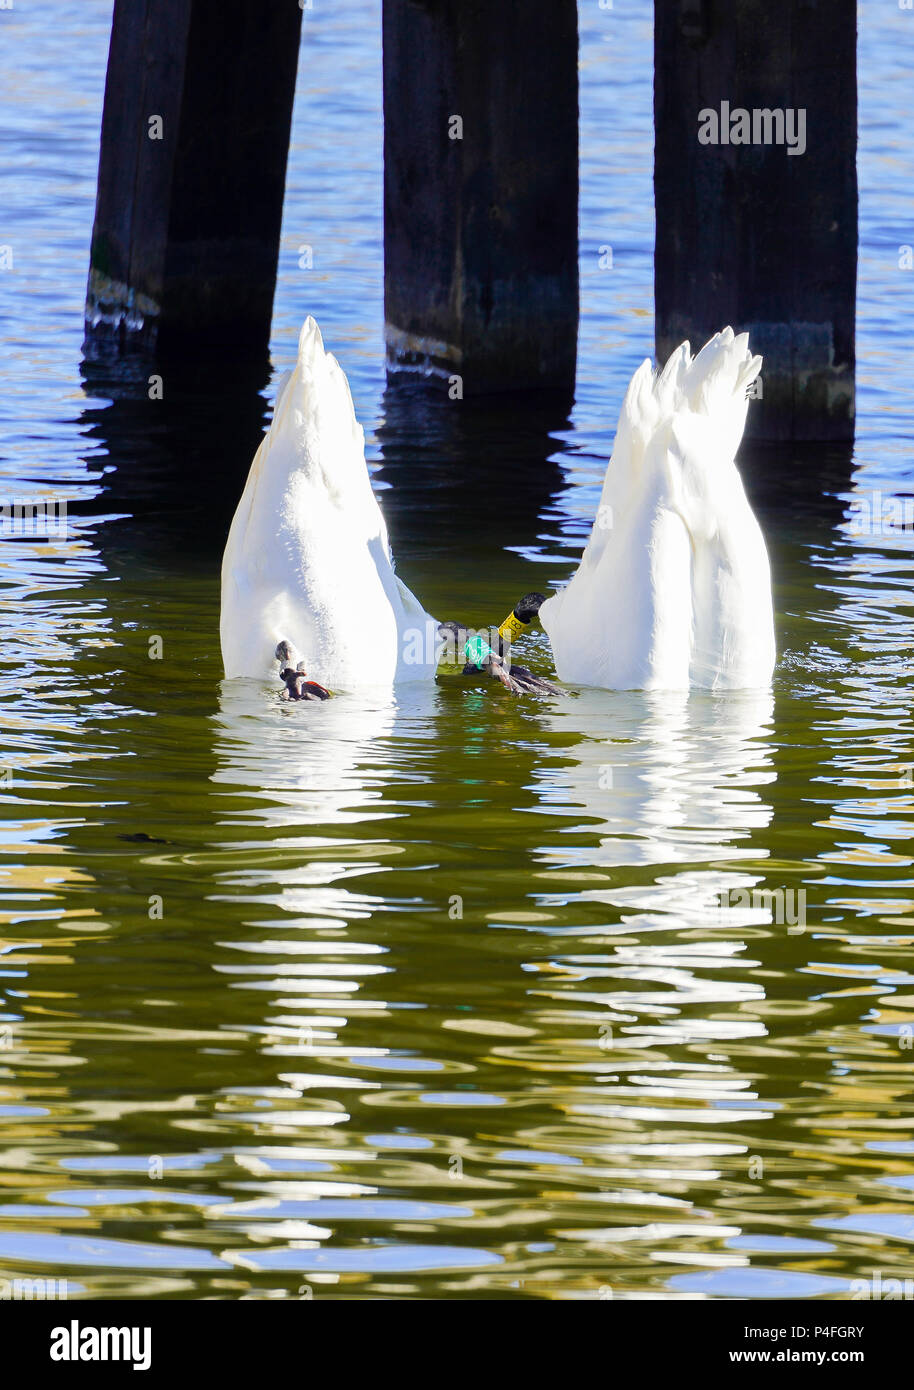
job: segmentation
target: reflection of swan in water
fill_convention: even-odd
[[[271,1005],[245,1025],[264,1038],[264,1049],[284,1059],[330,1048],[338,1062],[344,1030],[354,1009],[385,1010],[381,984],[391,969],[371,921],[381,905],[376,885],[364,886],[363,875],[375,875],[392,861],[401,867],[397,786],[427,780],[429,763],[437,757],[434,711],[438,700],[435,685],[409,684],[392,693],[345,694],[320,704],[287,704],[252,679],[224,681],[216,721],[214,782],[223,790],[219,845],[225,853],[225,869],[217,877],[219,900],[228,906],[221,958],[213,966],[232,989],[267,989]],[[328,1111],[340,1110],[336,1101],[321,1102]],[[384,1044],[372,1044],[372,1053],[386,1053]],[[236,1027],[237,1005],[228,1006]],[[325,1123],[340,1123],[331,1112]]]
[[[359,891],[355,882],[395,857],[399,809],[390,786],[421,780],[433,751],[435,686],[407,685],[395,697],[388,693],[347,694],[321,704],[285,704],[255,680],[223,681],[214,750],[217,767],[212,779],[224,789],[221,837],[228,854],[220,897],[254,905],[256,925],[304,929],[371,917],[377,898]]]
[[[579,826],[574,834],[597,835],[600,844],[563,851],[555,841],[540,853],[551,862],[604,866],[714,863],[714,869],[691,869],[642,887],[584,893],[586,897],[619,905],[638,905],[678,911],[689,903],[706,917],[708,906],[719,906],[719,894],[755,881],[745,874],[716,867],[725,859],[765,858],[767,850],[745,842],[768,825],[774,812],[759,790],[775,779],[770,745],[773,698],[767,693],[690,696],[684,692],[621,694],[587,691],[577,700],[543,709],[542,719],[558,734],[584,736],[569,752],[571,766],[546,769],[538,789],[547,805],[567,816],[567,807],[579,807],[592,823]]]
[[[253,680],[223,681],[218,715],[219,737],[216,748],[219,767],[212,780],[243,792],[243,809],[230,810],[236,824],[307,826],[325,823],[356,823],[396,814],[394,808],[381,804],[384,782],[411,777],[409,767],[398,768],[400,729],[403,748],[420,756],[422,739],[431,735],[435,686],[412,683],[393,692],[369,691],[315,704],[283,704],[274,691]]]
[[[539,788],[545,809],[555,811],[564,827],[579,808],[582,820],[566,831],[571,842],[565,849],[558,834],[542,840],[539,905],[561,918],[565,903],[590,903],[600,918],[586,932],[601,939],[601,947],[588,951],[573,930],[574,953],[553,957],[551,980],[537,988],[566,1012],[573,1002],[611,1037],[602,1041],[609,1073],[626,1072],[633,1091],[607,1086],[600,1101],[579,1108],[589,1116],[622,1117],[637,1128],[646,1113],[653,1133],[661,1120],[682,1121],[684,1110],[658,1111],[658,1087],[674,1085],[679,1103],[690,1097],[697,1103],[691,1118],[720,1120],[722,1103],[753,1097],[750,1081],[728,1065],[733,1048],[765,1035],[765,1021],[754,1013],[766,996],[746,929],[763,927],[773,919],[770,907],[742,902],[761,877],[746,869],[747,860],[764,863],[768,850],[752,840],[769,825],[773,812],[761,789],[775,778],[770,747],[772,700],[767,694],[719,697],[669,693],[613,695],[589,690],[576,701],[551,707],[541,715],[557,734],[584,735],[568,752],[571,766],[546,769]],[[718,1049],[700,1064],[694,1056],[680,1077],[680,1061],[668,1050],[678,1043]],[[736,1103],[728,1121],[765,1118],[758,1108],[742,1112]]]

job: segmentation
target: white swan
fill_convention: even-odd
[[[775,656],[769,561],[761,530],[747,500],[734,459],[745,424],[748,388],[760,372],[761,357],[750,355],[747,336],[727,328],[710,340],[693,360],[687,342],[674,352],[663,370],[655,374],[648,360],[636,371],[625,396],[599,508],[586,550],[570,583],[543,603],[539,616],[551,642],[558,675],[566,681],[615,689],[748,689],[769,685]]]
[[[434,679],[436,624],[394,573],[386,526],[371,486],[364,454],[364,434],[356,419],[346,376],[333,356],[325,351],[316,321],[309,316],[301,330],[297,364],[280,385],[271,425],[257,452],[232,523],[223,558],[220,635],[226,677],[265,677],[276,672],[274,655],[278,642],[286,640],[302,654],[309,677],[332,690],[391,685],[397,680]]]

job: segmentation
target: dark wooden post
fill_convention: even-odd
[[[662,360],[684,338],[697,347],[725,323],[749,332],[752,349],[764,355],[761,399],[749,412],[749,432],[759,439],[845,439],[853,436],[857,227],[856,132],[856,0],[655,0],[656,251],[655,266],[657,356]]]
[[[430,368],[461,378],[467,392],[493,392],[574,385],[578,311],[577,215],[578,81],[577,13],[575,0],[535,5],[513,0],[383,0],[385,301],[389,363],[392,368]]]
[[[98,190],[86,309],[87,337],[135,338],[155,343],[160,354],[194,352],[202,348],[255,357],[264,353],[269,337],[302,11],[294,0],[115,0],[102,129]]]

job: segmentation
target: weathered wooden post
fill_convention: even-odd
[[[390,368],[429,370],[461,379],[454,389],[477,393],[571,386],[574,380],[578,309],[577,221],[578,77],[577,13],[575,0],[555,0],[544,6],[513,0],[383,0],[385,293],[388,353]]]
[[[750,332],[752,348],[765,356],[760,400],[749,413],[749,432],[759,439],[845,439],[853,436],[857,227],[856,132],[856,0],[655,0],[656,253],[655,268],[657,356],[661,360],[685,337],[696,347],[725,323]]]
[[[257,357],[265,351],[269,335],[302,13],[296,0],[266,4],[259,0],[115,0],[103,116],[97,201],[86,308],[87,337],[154,342],[160,354],[193,352],[201,348]]]

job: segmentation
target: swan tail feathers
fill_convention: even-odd
[[[255,457],[230,530],[223,561],[221,632],[224,663],[228,677],[270,672],[278,639],[296,643],[307,659],[309,671],[319,683],[340,690],[434,677],[434,642],[418,643],[433,622],[416,598],[394,574],[386,524],[372,488],[364,450],[364,434],[358,422],[346,373],[325,346],[316,321],[308,316],[299,337],[296,365],[280,385],[271,425]]]
[[[745,422],[748,389],[758,376],[762,365],[762,357],[750,353],[747,333],[737,335],[728,327],[713,336],[694,358],[688,342],[683,342],[655,372],[646,359],[634,373],[624,397],[617,430],[616,445],[642,453],[660,429],[669,425],[684,412],[707,417],[732,440],[734,453]]]
[[[298,348],[298,358],[300,363],[304,361],[311,361],[324,355],[323,341],[319,326],[312,315],[307,315],[299,335]]]
[[[619,416],[613,453],[615,457],[637,463],[642,455],[657,425],[658,413],[654,387],[654,375],[651,360],[645,359],[633,375],[625,394]]]
[[[745,391],[761,370],[762,358],[750,353],[748,333],[735,335],[731,327],[727,327],[709,340],[693,360],[684,380],[685,395],[690,408],[697,413],[713,415],[726,408],[732,398],[745,399]]]
[[[625,395],[596,520],[579,566],[569,583],[542,605],[540,613],[561,677],[616,688],[678,688],[689,685],[716,688],[753,688],[769,682],[774,663],[774,637],[769,564],[764,539],[748,501],[734,460],[746,420],[749,388],[759,375],[763,360],[750,352],[748,336],[729,327],[714,335],[695,356],[684,341],[655,372],[648,361],[637,367]]]
[[[732,463],[743,434],[748,407],[748,391],[762,368],[762,357],[751,354],[747,333],[737,335],[728,327],[710,339],[692,361],[682,379],[682,393],[674,413],[674,430],[682,438],[684,432],[696,440],[704,439],[709,460],[723,452]]]

